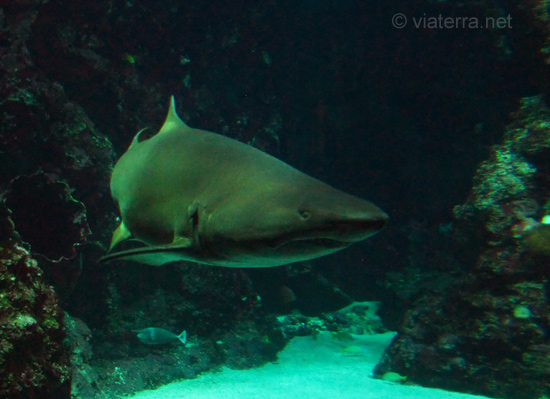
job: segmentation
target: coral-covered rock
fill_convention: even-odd
[[[533,32],[541,39],[537,40],[531,40],[535,43],[540,42],[540,53],[546,58],[547,62],[550,61],[550,12],[546,0],[517,0],[510,3],[516,10],[520,17],[525,19],[527,31],[532,34]]]
[[[543,251],[533,251],[532,247],[525,245],[525,235],[539,228],[541,218],[548,213],[550,166],[550,112],[541,97],[523,99],[521,110],[515,114],[515,121],[508,127],[502,144],[494,147],[490,158],[481,164],[474,179],[474,187],[466,203],[455,208],[460,240],[455,240],[457,247],[463,249],[461,256],[468,270],[458,273],[452,284],[445,290],[431,290],[418,297],[407,312],[399,327],[399,334],[394,340],[375,370],[377,377],[391,371],[408,377],[407,381],[424,385],[507,398],[538,398],[550,392],[550,339],[547,332],[550,327],[547,276],[548,258]]]
[[[510,251],[514,243],[520,245],[523,233],[530,228],[545,215],[550,198],[550,194],[547,189],[550,178],[548,170],[550,166],[550,141],[548,133],[550,129],[550,112],[541,96],[522,99],[521,110],[515,114],[515,121],[508,127],[502,144],[495,146],[489,159],[481,164],[474,179],[474,186],[471,194],[466,203],[455,207],[454,212],[457,219],[465,222],[475,229],[483,229],[485,233],[484,241],[494,247]]]
[[[90,341],[92,336],[92,332],[82,320],[72,317],[66,313],[64,320],[65,329],[67,336],[65,340],[70,359],[71,377],[71,393],[72,397],[83,398],[92,398],[96,391],[93,386],[94,382],[98,379],[98,374],[89,363],[92,357],[92,347]]]
[[[70,398],[70,384],[69,361],[63,342],[65,335],[62,326],[63,314],[58,305],[57,299],[52,287],[44,282],[43,274],[37,263],[25,249],[16,244],[0,247],[0,397],[17,399]]]
[[[446,295],[428,295],[414,303],[412,309],[406,313],[398,335],[394,340],[375,370],[375,375],[379,377],[390,370],[408,376],[407,381],[423,385],[498,397],[519,398],[538,398],[547,388],[544,382],[550,370],[546,361],[538,363],[549,348],[544,329],[546,324],[539,318],[550,309],[541,302],[545,295],[543,284],[527,283],[518,283],[510,286],[507,294],[498,294],[483,287],[473,287],[464,281],[459,287],[455,287]]]

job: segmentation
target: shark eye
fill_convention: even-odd
[[[305,220],[309,219],[311,215],[311,213],[309,211],[305,210],[298,210],[298,212],[301,218]]]

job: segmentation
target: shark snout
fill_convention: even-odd
[[[280,240],[277,243],[295,241],[310,241],[320,243],[327,246],[334,247],[346,247],[352,244],[363,240],[375,234],[385,227],[389,216],[383,211],[370,202],[360,200],[363,206],[361,209],[348,208],[344,209],[334,208],[327,209],[315,208],[301,209],[298,213],[303,217],[301,229],[298,225],[296,230]]]
[[[375,213],[369,212],[368,214],[360,215],[355,215],[348,218],[343,218],[334,222],[334,238],[342,241],[351,242],[356,242],[367,238],[375,234],[384,228],[389,217],[383,211],[379,210],[380,211]]]
[[[325,187],[323,194],[314,199],[308,204],[307,211],[311,216],[308,221],[312,230],[317,232],[318,235],[326,238],[348,243],[358,242],[371,236],[383,229],[388,220],[388,215],[381,209],[371,202],[362,199],[330,187]]]
[[[345,213],[325,215],[324,227],[319,230],[323,232],[325,237],[343,242],[351,243],[363,240],[379,232],[386,225],[388,218],[387,214],[378,209],[374,211],[355,213]]]

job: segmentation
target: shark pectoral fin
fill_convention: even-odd
[[[115,260],[129,260],[150,265],[159,266],[166,263],[188,259],[184,254],[184,251],[192,246],[192,240],[186,237],[180,237],[170,244],[165,245],[149,246],[124,250],[117,252],[110,253],[99,259],[99,263],[109,262]]]
[[[127,239],[131,237],[132,236],[131,232],[127,229],[123,222],[121,222],[121,223],[115,231],[114,231],[112,239],[110,244],[109,251],[110,252],[114,246],[121,242],[122,241]]]
[[[188,248],[193,246],[193,241],[191,238],[183,236],[176,236],[171,244],[167,245],[168,246],[173,247],[184,248]]]

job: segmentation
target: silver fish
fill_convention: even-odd
[[[149,345],[155,345],[168,343],[178,339],[185,345],[187,336],[186,331],[183,331],[179,336],[165,329],[153,327],[139,330],[133,330],[137,335],[138,339],[143,343]]]

